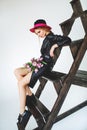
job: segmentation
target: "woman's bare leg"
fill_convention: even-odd
[[[29,83],[32,73],[33,72],[29,72],[28,69],[24,68],[19,68],[15,70],[15,75],[18,81],[19,92],[20,106],[20,114],[22,114],[23,113],[25,109],[25,104],[26,106],[25,102],[26,104],[26,95],[27,93],[30,97],[32,94],[32,93],[30,89],[27,85]]]
[[[26,68],[22,67],[15,69],[14,73],[18,81],[20,80],[26,75],[30,72],[32,71],[30,71]]]
[[[25,75],[26,75],[32,71],[29,71],[29,69],[22,67],[21,68],[17,68],[14,72],[15,75],[18,81],[19,82],[24,76]],[[26,95],[31,95],[29,93],[30,91],[28,86],[26,86]],[[20,94],[20,91],[19,92]]]

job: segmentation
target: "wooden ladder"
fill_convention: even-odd
[[[85,53],[87,48],[87,10],[85,11],[83,11],[80,1],[81,0],[72,0],[70,3],[73,9],[73,13],[71,17],[71,18],[60,24],[62,30],[64,35],[66,36],[69,35],[70,32],[74,22],[76,18],[80,17],[82,22],[83,27],[85,32],[85,35],[83,39],[79,39],[75,41],[72,41],[72,42],[69,47],[70,47],[71,52],[73,57],[73,62],[69,71],[68,74],[63,73],[55,71],[53,71],[48,74],[47,74],[39,79],[40,83],[40,84],[35,94],[37,103],[35,107],[30,109],[31,112],[35,118],[38,123],[38,127],[33,130],[49,130],[52,128],[53,124],[62,119],[73,113],[78,110],[86,106],[87,104],[87,100],[86,100],[80,104],[79,104],[71,109],[58,116],[57,116],[63,104],[68,92],[69,92],[70,86],[73,84],[78,85],[83,87],[87,87],[87,71],[80,70],[78,69]],[[43,91],[48,80],[50,80],[53,84],[58,96],[55,102],[51,111],[49,111],[47,107],[39,100],[39,98],[42,92]],[[60,50],[58,49],[56,49],[55,54],[55,64],[57,60],[60,53]],[[42,116],[43,118],[40,117]]]

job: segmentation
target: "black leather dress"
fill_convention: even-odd
[[[44,60],[47,64],[40,68],[38,72],[36,73],[33,71],[30,82],[28,86],[32,88],[33,88],[39,78],[39,77],[44,76],[47,72],[48,74],[50,70],[51,71],[54,65],[54,63],[53,59],[50,55],[50,50],[51,48],[54,44],[58,44],[58,47],[61,48],[63,46],[67,45],[71,43],[71,39],[69,37],[58,35],[54,35],[51,31],[45,38],[42,45],[41,50],[41,57],[43,57],[43,62]]]

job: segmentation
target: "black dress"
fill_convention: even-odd
[[[71,43],[71,39],[69,37],[58,35],[54,35],[51,31],[45,38],[42,45],[41,50],[41,57],[43,57],[43,62],[44,60],[47,64],[40,68],[37,73],[33,71],[33,73],[32,73],[30,82],[28,86],[32,88],[33,88],[39,78],[39,77],[44,76],[47,72],[48,74],[50,70],[51,71],[54,65],[54,63],[53,59],[50,55],[50,50],[51,48],[54,44],[58,44],[58,47],[61,48],[61,47]]]

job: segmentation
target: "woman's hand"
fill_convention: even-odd
[[[50,52],[50,56],[53,57],[54,57],[54,52],[55,48],[59,47],[57,46],[59,45],[55,44],[51,47]]]

